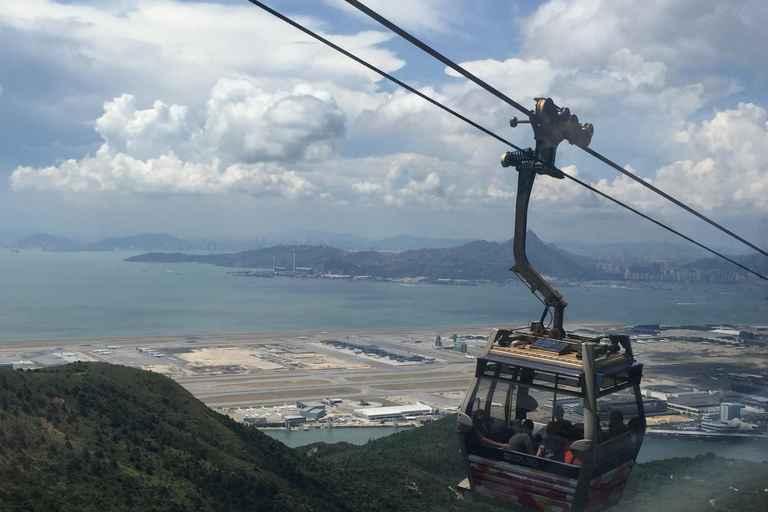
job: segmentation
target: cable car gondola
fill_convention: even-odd
[[[563,140],[585,148],[591,140],[593,126],[580,123],[566,108],[558,108],[551,99],[536,99],[536,109],[529,114],[536,141],[536,149],[504,154],[502,166],[514,166],[519,173],[515,216],[514,249],[515,264],[512,269],[546,305],[541,319],[524,330],[493,328],[482,355],[477,360],[475,373],[458,416],[460,443],[468,474],[463,486],[469,489],[476,500],[520,510],[571,511],[600,511],[614,505],[619,499],[640,448],[645,430],[645,418],[640,387],[642,365],[635,362],[629,338],[625,335],[583,336],[563,330],[563,311],[567,303],[529,264],[525,250],[528,203],[536,174],[544,174],[557,178],[564,177],[554,164],[557,145]],[[532,454],[509,450],[508,441],[526,419],[534,421],[533,437],[544,437],[541,445],[554,448]],[[551,323],[545,327],[544,320],[551,311]],[[514,127],[522,121],[512,118],[509,123]]]

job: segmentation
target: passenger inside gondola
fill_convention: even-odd
[[[547,435],[543,438],[536,454],[537,457],[564,462],[565,450],[566,445],[569,444],[569,439],[564,436],[562,426],[555,421],[550,421],[547,426],[546,431]]]
[[[561,405],[556,405],[553,412],[554,416],[553,420],[559,427],[562,436],[571,439],[581,439],[583,436],[583,424],[579,425],[575,425],[570,421],[564,418],[565,411]]]
[[[472,419],[473,426],[466,435],[467,440],[485,445],[494,447],[506,450],[510,450],[510,446],[505,442],[499,440],[499,436],[507,435],[503,432],[491,433],[488,422],[490,417],[483,409],[479,409],[474,412]]]
[[[520,426],[519,431],[512,436],[508,442],[511,450],[532,455],[536,452],[532,438],[532,434],[534,426],[533,422],[530,420],[524,420]]]
[[[610,419],[608,429],[608,437],[609,439],[618,437],[626,432],[630,431],[630,428],[624,424],[623,419],[623,413],[619,410],[613,410],[610,415]]]

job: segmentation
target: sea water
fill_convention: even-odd
[[[448,286],[309,279],[237,277],[231,274],[232,269],[200,264],[128,263],[124,261],[136,252],[53,252],[0,250],[0,340],[18,340],[188,334],[464,325],[523,324],[537,318],[543,308],[524,286]],[[566,322],[604,321],[631,324],[701,325],[727,323],[753,325],[768,325],[768,287],[760,283],[734,285],[697,283],[667,284],[607,283],[557,287],[569,304],[565,312]],[[752,446],[646,439],[639,461],[675,456],[691,456],[708,451],[756,461]],[[297,431],[273,431],[269,433],[292,447],[322,441],[344,440],[360,443],[398,431],[389,426],[380,428]]]
[[[710,453],[722,457],[760,462],[768,461],[768,446],[765,442],[745,443],[710,442],[705,441],[660,439],[645,437],[637,461],[638,463],[677,457],[693,457]],[[309,429],[305,431],[300,428],[291,430],[279,429],[261,430],[266,434],[282,442],[290,447],[298,447],[320,442],[329,443],[344,442],[359,445],[409,428],[401,427],[382,426],[380,427],[365,427]]]
[[[10,340],[312,330],[464,325],[525,324],[540,317],[542,306],[524,286],[491,284],[475,286],[427,285],[318,279],[241,277],[230,274],[233,269],[201,264],[131,263],[123,261],[134,252],[57,252],[0,250],[0,340]],[[761,283],[739,284],[683,283],[634,283],[620,282],[557,287],[569,304],[565,311],[566,323],[600,321],[633,324],[689,325],[694,324],[768,324],[768,287]]]

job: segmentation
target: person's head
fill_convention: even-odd
[[[613,410],[610,415],[610,423],[623,423],[623,413],[619,410]]]
[[[531,434],[533,430],[534,426],[533,421],[532,421],[528,419],[522,422],[522,429],[528,433],[529,434]]]
[[[640,422],[639,418],[635,417],[636,418],[632,418],[628,421],[627,426],[631,429],[629,430],[635,431],[635,432],[640,430]]]
[[[560,405],[556,405],[554,409],[554,416],[556,420],[561,421],[563,420],[564,416],[564,408]]]
[[[546,431],[548,436],[551,435],[556,435],[560,434],[560,424],[559,424],[555,421],[551,421],[547,424]]]
[[[473,422],[480,424],[487,422],[488,416],[486,412],[486,411],[482,409],[477,409],[473,414]]]

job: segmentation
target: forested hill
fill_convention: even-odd
[[[453,416],[420,428],[379,439],[362,446],[317,444],[293,450],[257,431],[210,410],[172,380],[150,372],[99,363],[76,363],[65,366],[25,372],[0,367],[0,511],[240,511],[244,510],[327,511],[489,511],[498,509],[473,503],[470,497],[457,494],[455,485],[464,475]],[[646,463],[635,468],[619,508],[623,511],[698,511],[702,510],[763,511],[768,483],[768,465],[709,457]]]
[[[361,478],[353,468],[338,467],[291,449],[256,430],[209,409],[171,379],[151,372],[100,363],[75,363],[67,366],[22,372],[0,367],[0,510],[79,511],[97,510],[178,511],[240,511],[245,510],[322,511],[442,510],[457,503],[456,495],[447,487],[456,483],[458,460],[455,434],[431,448],[440,458],[444,450],[455,469],[446,476],[436,469],[403,467],[399,477],[380,480]],[[406,485],[414,485],[419,489],[407,493]]]
[[[297,267],[309,267],[316,274],[337,274],[386,278],[425,277],[432,279],[457,279],[502,281],[514,278],[509,269],[514,263],[513,240],[500,244],[495,242],[475,241],[454,248],[412,250],[400,252],[387,252],[365,251],[351,252],[326,246],[280,246],[231,254],[201,255],[150,253],[128,258],[128,262],[159,262],[166,263],[189,262],[206,263],[239,268],[272,268],[273,264],[292,270],[294,253]],[[532,232],[527,233],[527,250],[529,259],[539,273],[566,279],[590,280],[614,277],[599,270],[585,266],[563,251],[554,250],[546,245]]]

